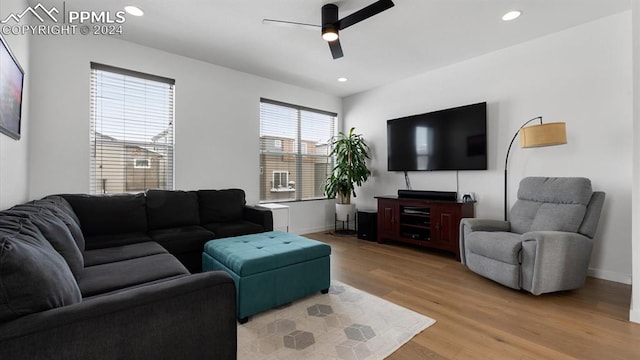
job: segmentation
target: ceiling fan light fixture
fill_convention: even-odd
[[[277,23],[282,25],[295,26],[303,26],[306,28],[321,28],[321,36],[328,44],[333,60],[341,58],[345,55],[342,50],[339,32],[355,24],[359,23],[393,7],[394,5],[393,0],[378,0],[362,8],[341,19],[338,18],[338,6],[335,4],[326,4],[321,7],[321,26],[295,22],[267,19],[263,19],[263,24]]]
[[[323,26],[322,31],[322,38],[326,41],[334,41],[338,39],[338,31],[336,27],[332,25],[328,25],[330,26]]]
[[[322,38],[328,42],[335,41],[338,39],[338,7],[334,4],[327,4],[322,7]]]

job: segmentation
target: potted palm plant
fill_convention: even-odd
[[[339,201],[336,205],[336,219],[342,221],[346,221],[350,219],[354,219],[355,209],[355,204],[351,204],[351,196],[356,197],[355,186],[361,186],[363,182],[367,180],[371,173],[366,164],[366,160],[369,159],[369,148],[361,134],[355,134],[355,128],[351,128],[348,134],[341,132],[333,140],[331,144],[332,148],[330,155],[335,156],[336,163],[331,174],[326,181],[324,186],[324,190],[327,196],[331,198],[337,197]]]

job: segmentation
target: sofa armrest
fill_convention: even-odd
[[[269,231],[273,231],[273,216],[271,210],[267,209],[263,209],[251,206],[244,206],[244,216],[245,220],[261,225],[264,229],[265,232]]]
[[[183,277],[116,293],[87,299],[80,303],[29,315],[0,325],[0,358],[5,359],[186,359],[209,358],[214,355],[218,359],[235,359],[237,350],[236,293],[234,284],[229,275],[223,272],[208,272]]]
[[[486,219],[468,218],[463,218],[460,223],[459,238],[459,243],[460,259],[461,263],[466,265],[466,245],[465,240],[469,233],[476,231],[510,231],[510,223],[507,221]]]
[[[535,231],[522,234],[522,261],[521,268],[522,288],[536,295],[549,292],[574,289],[583,285],[587,275],[593,244],[593,240],[583,234],[555,231]]]

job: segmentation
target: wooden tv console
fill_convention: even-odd
[[[458,260],[460,259],[459,244],[459,224],[461,219],[474,217],[474,202],[464,202],[406,198],[399,198],[395,196],[376,196],[378,204],[377,217],[378,242],[382,243],[387,240],[409,243],[428,248],[435,248],[453,253]]]

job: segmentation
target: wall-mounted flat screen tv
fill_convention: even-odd
[[[20,134],[21,116],[24,72],[17,60],[11,52],[4,38],[0,34],[0,132],[1,132],[15,139],[20,139]]]
[[[474,104],[400,118],[387,121],[387,135],[388,171],[425,171],[448,170],[487,170],[487,151],[486,102]]]

